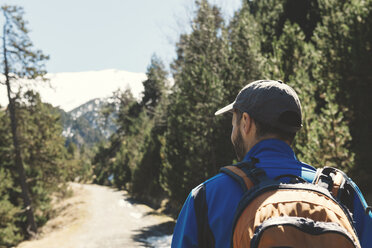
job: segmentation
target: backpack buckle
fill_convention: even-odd
[[[331,190],[333,185],[333,181],[331,177],[331,176],[323,174],[319,176],[318,185],[328,190]]]

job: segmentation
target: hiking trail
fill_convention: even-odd
[[[74,192],[73,196],[65,200],[59,207],[61,211],[59,215],[49,221],[42,229],[38,239],[23,242],[16,248],[96,248],[100,247],[111,248],[136,247],[169,247],[174,223],[172,218],[156,213],[153,209],[145,205],[132,202],[125,191],[119,191],[108,187],[91,184],[85,184],[71,183],[70,186]]]

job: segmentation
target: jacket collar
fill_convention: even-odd
[[[245,156],[243,160],[247,161],[251,160],[251,157],[259,158],[262,157],[275,157],[288,158],[297,160],[297,159],[291,147],[285,142],[281,140],[277,139],[267,139],[261,141],[251,148]]]

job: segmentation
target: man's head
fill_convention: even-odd
[[[249,151],[255,144],[261,140],[269,138],[277,138],[287,142],[290,145],[296,133],[302,126],[301,115],[301,109],[300,102],[296,93],[291,87],[279,81],[267,80],[259,80],[246,85],[238,94],[234,102],[219,110],[215,114],[217,115],[228,112],[233,112],[233,128],[231,138],[239,160],[243,159],[245,153]]]

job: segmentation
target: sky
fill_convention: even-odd
[[[24,7],[25,13],[25,19],[29,22],[28,26],[31,30],[30,37],[36,48],[40,49],[46,54],[50,55],[50,59],[46,64],[48,72],[52,73],[65,72],[76,72],[98,70],[114,69],[140,73],[145,73],[152,55],[156,54],[168,66],[175,56],[175,45],[180,34],[186,32],[190,26],[190,22],[195,6],[193,0],[53,0],[2,0],[1,3],[14,4]],[[241,0],[209,0],[221,8],[223,15],[228,19],[241,5]]]
[[[68,111],[94,98],[102,98],[111,96],[114,90],[130,88],[135,97],[140,98],[143,90],[142,82],[147,78],[145,74],[154,53],[162,60],[168,69],[175,56],[175,45],[180,35],[190,30],[190,23],[196,9],[194,0],[1,0],[1,4],[8,4],[22,6],[25,12],[24,19],[28,21],[29,35],[35,47],[50,56],[50,60],[45,63],[51,87],[41,84],[36,84],[31,88],[39,92],[43,101]],[[241,5],[241,0],[208,0],[220,7],[225,20],[229,20]],[[0,107],[8,104],[5,86],[0,85]]]

